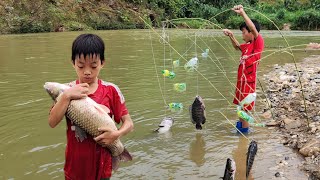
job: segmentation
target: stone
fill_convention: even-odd
[[[279,124],[280,123],[274,120],[270,120],[272,121],[265,122],[267,123],[265,124],[267,127],[274,126],[278,126]]]
[[[316,139],[313,139],[304,145],[299,151],[299,153],[306,157],[310,157],[315,154],[320,153],[320,140],[318,138],[314,138]]]
[[[294,120],[296,121],[293,121],[287,124],[286,124],[285,128],[286,126],[286,129],[293,129],[301,127],[302,124],[301,123],[299,120]]]

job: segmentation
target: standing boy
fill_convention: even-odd
[[[67,144],[65,154],[65,160],[64,171],[66,180],[95,180],[110,179],[112,170],[112,162],[110,153],[105,146],[112,143],[117,139],[132,131],[133,127],[133,123],[126,107],[124,98],[121,92],[117,86],[111,83],[98,79],[99,72],[105,63],[104,53],[105,47],[103,40],[99,36],[92,34],[82,34],[75,39],[72,46],[72,63],[78,77],[78,79],[68,84],[72,87],[64,91],[61,97],[51,109],[49,117],[49,125],[53,128],[60,123],[64,116],[71,100],[83,98],[88,96],[103,107],[109,114],[118,123],[122,122],[121,127],[116,131],[103,127],[99,128],[102,134],[94,138],[72,123],[70,119],[66,118],[67,124]]]
[[[238,5],[231,8],[234,12],[243,17],[244,21],[240,26],[240,30],[242,31],[242,37],[245,43],[240,45],[238,41],[235,38],[232,32],[227,29],[222,30],[226,36],[229,36],[233,46],[236,50],[240,50],[242,54],[241,55],[239,67],[238,66],[237,85],[235,95],[233,103],[238,105],[248,94],[255,92],[256,88],[256,78],[258,62],[261,58],[261,54],[264,48],[264,41],[262,37],[259,33],[260,29],[259,23],[255,20],[251,20],[247,15],[244,10],[242,5]],[[243,132],[247,132],[249,127],[249,123],[239,117],[239,121],[237,124],[237,128]],[[254,101],[252,103],[243,107],[243,110],[247,111],[252,110],[254,105]]]

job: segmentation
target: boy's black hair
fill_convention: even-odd
[[[80,34],[74,41],[72,47],[72,60],[74,65],[75,61],[75,60],[77,56],[84,55],[84,57],[95,55],[99,55],[101,62],[102,63],[105,59],[104,55],[105,47],[103,40],[98,36],[94,34]]]
[[[254,19],[251,19],[251,20],[255,26],[258,32],[260,32],[260,25],[258,21]],[[245,28],[249,31],[247,32],[251,32],[249,28],[248,27],[244,21],[240,26],[240,30],[241,32],[243,28]]]

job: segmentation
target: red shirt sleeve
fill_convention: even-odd
[[[261,35],[260,33],[254,41],[253,48],[253,52],[251,53],[255,55],[252,56],[256,57],[253,59],[257,60],[260,60],[262,52],[264,48],[264,41]]]
[[[125,100],[123,95],[118,87],[114,87],[113,90],[112,95],[113,93],[113,99],[112,104],[111,106],[114,117],[115,122],[120,123],[121,117],[128,114],[128,111],[125,104]]]

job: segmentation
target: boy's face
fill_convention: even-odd
[[[80,54],[82,55],[76,57],[74,67],[75,69],[80,82],[81,83],[86,83],[91,84],[97,81],[97,78],[101,69],[104,65],[105,60],[101,65],[101,63],[100,56],[95,54],[91,56],[86,56],[85,58],[83,54]]]
[[[243,40],[247,43],[252,41],[254,37],[252,33],[251,32],[247,32],[249,31],[245,28],[242,28],[241,32],[242,30],[242,36]]]

